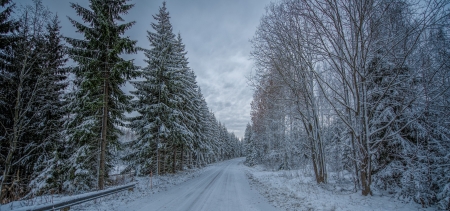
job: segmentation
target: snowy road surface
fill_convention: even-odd
[[[243,164],[244,158],[239,158],[222,162],[209,167],[198,177],[195,178],[163,192],[157,193],[146,198],[139,199],[121,207],[117,210],[132,211],[167,210],[173,211],[180,210],[196,210],[214,211],[227,210],[232,211],[243,210],[247,211],[256,210],[261,210],[268,211],[277,209],[268,203],[266,199],[255,190],[250,187],[245,172]]]

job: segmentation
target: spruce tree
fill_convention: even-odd
[[[187,69],[187,62],[183,57],[184,54],[181,43],[177,41],[173,32],[168,10],[164,1],[163,6],[159,8],[159,13],[153,16],[157,23],[151,23],[154,32],[147,31],[151,49],[144,51],[146,58],[147,66],[142,71],[142,76],[145,80],[132,82],[137,91],[131,92],[138,98],[134,104],[134,109],[139,112],[139,116],[132,118],[130,126],[135,130],[138,135],[138,139],[133,142],[132,151],[139,153],[127,155],[125,159],[131,161],[130,166],[134,166],[138,169],[140,174],[146,174],[153,170],[157,174],[166,172],[167,169],[175,171],[175,161],[174,156],[168,153],[172,150],[175,153],[176,148],[184,138],[191,135],[188,127],[190,119],[187,114],[183,109],[188,97],[185,93],[186,89],[185,77]]]
[[[203,96],[200,87],[197,89],[196,102],[196,106],[198,110],[196,117],[196,140],[198,146],[196,150],[197,152],[202,154],[206,157],[208,164],[213,156],[213,147],[211,129],[209,123],[209,112],[206,101]]]
[[[3,155],[11,154],[15,152],[10,152],[14,144],[10,142],[12,133],[13,121],[12,122],[13,113],[10,111],[14,104],[13,100],[14,96],[13,92],[14,88],[12,64],[13,57],[12,48],[13,43],[17,41],[17,37],[13,33],[19,28],[19,23],[11,18],[12,12],[13,14],[14,4],[10,4],[10,0],[0,0],[0,6],[4,9],[0,13],[0,153]],[[7,179],[6,167],[8,169],[8,156],[0,158],[0,170],[4,173],[2,176],[0,190],[0,199],[2,202],[6,192],[4,185]]]
[[[12,56],[12,44],[18,39],[13,33],[18,29],[19,24],[16,20],[11,20],[10,16],[13,11],[14,5],[7,5],[11,2],[7,0],[2,0],[4,1],[0,1],[0,6],[4,9],[0,14],[0,97],[0,122],[2,126],[0,128],[0,145],[1,143],[0,151],[2,155],[8,153],[4,150],[7,149],[7,135],[11,132],[6,130],[6,128],[11,128],[11,120],[12,118],[10,110],[12,106],[12,97],[13,93],[11,93],[12,87],[12,69],[11,65],[13,57]],[[0,160],[1,167],[5,166],[4,165],[4,161]]]
[[[186,127],[186,131],[177,141],[174,145],[177,148],[173,148],[174,158],[176,153],[176,149],[181,147],[182,150],[184,150],[186,144],[189,150],[200,149],[202,146],[201,142],[204,134],[200,130],[199,123],[199,112],[200,114],[199,108],[200,104],[198,103],[200,99],[197,92],[198,87],[196,81],[196,77],[194,71],[188,67],[188,62],[186,56],[185,46],[182,41],[180,33],[178,33],[175,44],[181,68],[181,79],[179,84],[178,95],[181,97],[182,101],[180,109],[182,112],[182,116],[181,120]],[[174,163],[176,162],[174,159]],[[173,169],[175,170],[175,166]]]
[[[209,113],[209,125],[211,132],[211,140],[210,140],[212,144],[214,157],[213,158],[215,163],[221,159],[220,152],[221,154],[220,147],[221,147],[220,142],[220,127],[219,123],[216,118],[213,112],[211,110]]]
[[[256,147],[252,137],[252,127],[250,123],[248,123],[245,130],[244,141],[245,146],[244,149],[245,151],[246,159],[245,163],[250,166],[254,166],[256,163],[256,154],[255,147]]]
[[[59,28],[56,16],[52,24],[48,26],[46,32],[45,25],[51,14],[42,4],[41,0],[35,0],[33,4],[21,7],[17,22],[13,24],[16,30],[10,30],[7,35],[2,36],[2,42],[10,39],[9,46],[3,46],[3,62],[7,63],[2,70],[1,78],[2,86],[1,92],[4,92],[1,109],[3,114],[2,123],[6,135],[2,137],[5,141],[5,151],[6,158],[2,164],[3,170],[2,188],[8,186],[7,190],[2,191],[1,198],[3,202],[14,199],[17,195],[11,194],[21,189],[31,189],[42,184],[36,184],[45,175],[51,173],[46,166],[53,157],[54,145],[60,138],[62,122],[61,107],[61,95],[66,86],[66,74],[63,68],[65,61],[63,47],[60,41]],[[27,194],[27,191],[22,191],[21,194]]]
[[[45,88],[48,84],[45,75],[45,56],[46,52],[45,45],[45,33],[44,24],[50,12],[44,9],[41,1],[35,1],[33,5],[22,7],[21,13],[18,17],[19,28],[10,34],[14,40],[5,51],[10,57],[6,59],[10,61],[4,71],[6,77],[1,80],[5,83],[4,89],[6,94],[5,96],[4,113],[7,114],[5,127],[7,144],[7,150],[2,180],[2,189],[9,185],[8,190],[2,191],[1,201],[8,201],[18,196],[10,195],[20,189],[25,188],[33,177],[34,170],[34,166],[39,160],[39,156],[46,151],[46,133],[49,127],[46,126],[41,119],[45,109],[45,105],[47,100],[44,96]]]
[[[124,125],[125,118],[124,113],[131,111],[129,103],[132,98],[124,93],[121,88],[128,80],[137,76],[137,69],[132,60],[125,60],[119,55],[124,54],[136,53],[135,42],[124,36],[125,31],[133,26],[135,22],[119,23],[124,21],[121,15],[125,14],[135,5],[127,4],[128,0],[90,0],[90,10],[74,3],[70,5],[82,19],[84,23],[68,18],[78,32],[84,35],[84,39],[65,38],[67,42],[72,46],[69,51],[70,56],[78,65],[71,70],[76,77],[74,83],[77,87],[70,97],[72,101],[69,107],[73,112],[68,127],[69,140],[75,148],[71,159],[72,163],[70,174],[71,179],[76,183],[74,189],[89,189],[93,187],[96,180],[98,189],[103,189],[109,168],[108,162],[111,158],[108,151],[118,146],[118,137],[121,132],[118,127]],[[97,174],[97,179],[91,176]]]
[[[0,69],[3,77],[3,75],[11,62],[11,57],[10,51],[11,44],[18,38],[12,34],[18,29],[19,25],[17,21],[10,18],[11,15],[16,4],[10,4],[10,0],[0,0],[0,6],[4,9],[0,13],[0,59],[1,65]],[[1,95],[4,96],[6,95]]]
[[[64,157],[63,126],[66,113],[64,109],[65,103],[63,99],[64,91],[68,85],[67,80],[67,68],[64,67],[67,60],[65,47],[62,43],[62,36],[60,32],[60,23],[56,14],[46,27],[47,32],[44,36],[45,39],[43,47],[46,53],[43,54],[42,75],[45,85],[39,90],[39,94],[41,101],[39,106],[40,114],[38,120],[40,123],[38,129],[41,133],[40,139],[42,151],[36,154],[35,164],[33,168],[32,180],[29,185],[32,189],[33,194],[43,193],[51,188],[56,188],[60,193],[62,190],[62,184],[64,168],[62,163]]]

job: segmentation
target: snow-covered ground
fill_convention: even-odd
[[[138,188],[133,192],[124,191],[124,192],[72,207],[71,210],[115,210],[134,211],[140,210],[144,211],[153,210],[203,210],[207,211],[212,210],[216,211],[225,210],[236,211],[240,210],[244,211],[261,210],[267,211],[276,210],[257,190],[251,188],[245,173],[248,167],[243,165],[244,158],[239,158],[212,164],[202,169],[185,171],[174,175],[161,176],[157,178],[153,177],[153,186],[151,190],[149,177],[142,177],[137,179]]]
[[[161,176],[152,178],[152,188],[150,188],[150,177],[144,177],[134,178],[137,185],[133,192],[125,191],[71,207],[70,210],[122,210],[127,211],[140,210],[144,211],[151,210],[228,210],[232,211],[241,210],[245,211],[260,210],[269,211],[277,209],[273,206],[256,190],[251,187],[246,175],[246,171],[247,167],[243,165],[244,158],[239,158],[212,164],[202,169],[188,170],[172,175]],[[36,198],[31,201],[13,202],[15,203],[0,206],[0,211],[19,210],[28,210],[46,204],[51,204],[50,196],[45,196]],[[57,202],[69,200],[80,196],[53,196],[53,202]],[[83,195],[92,194],[92,193],[81,194]]]
[[[256,188],[263,195],[268,199],[270,203],[285,210],[328,210],[336,211],[340,210],[371,211],[379,211],[383,210],[396,211],[426,211],[437,210],[433,207],[424,209],[418,204],[414,202],[403,202],[392,197],[392,195],[381,193],[374,193],[374,195],[365,197],[359,192],[354,193],[351,183],[342,182],[334,177],[329,178],[329,184],[325,184],[318,185],[310,171],[299,170],[277,171],[268,171],[262,166],[257,166],[253,167],[246,167],[247,175],[250,180],[251,186]]]
[[[150,197],[154,194],[165,191],[174,186],[201,175],[204,169],[191,169],[176,173],[162,176],[154,176],[152,179],[152,185],[150,185],[150,177],[139,177],[134,179],[137,184],[133,192],[125,191],[78,205],[71,207],[70,210],[117,210],[117,207],[132,202],[132,201]],[[52,196],[46,196],[36,197],[30,200],[18,201],[3,205],[0,205],[0,211],[23,210],[28,210],[44,205],[61,202],[88,195],[95,193],[93,192],[71,196],[60,196],[56,195]]]
[[[145,197],[126,204],[125,203],[113,210],[139,211],[156,210],[167,210],[171,211],[176,210],[203,210],[208,211],[212,210],[217,211],[223,210],[236,211],[242,210],[243,211],[262,210],[266,211],[277,210],[276,208],[269,204],[267,200],[254,189],[251,188],[245,174],[246,167],[243,165],[244,157],[230,160],[217,163],[209,166],[197,177],[187,181],[181,184],[168,189],[167,191]]]
[[[330,175],[329,184],[323,185],[317,185],[311,172],[303,170],[277,171],[268,171],[262,166],[248,167],[243,165],[244,157],[212,164],[202,169],[187,170],[173,175],[167,175],[152,178],[152,187],[150,188],[150,177],[140,177],[136,179],[137,185],[133,192],[125,191],[79,205],[73,206],[70,210],[123,210],[127,211],[142,210],[262,210],[373,210],[395,210],[400,211],[421,210],[428,211],[435,210],[435,208],[424,208],[413,202],[406,203],[396,199],[390,195],[377,192],[374,196],[364,197],[358,192],[353,192],[351,183],[345,182],[335,175]],[[31,201],[18,202],[0,206],[0,211],[19,210],[28,210],[24,205],[35,206],[50,203],[51,199],[48,195]],[[78,196],[68,196],[58,197],[54,196],[53,202],[66,200]],[[346,175],[340,175],[341,179]]]

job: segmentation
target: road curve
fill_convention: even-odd
[[[166,191],[151,195],[147,198],[140,199],[129,204],[118,210],[135,211],[139,211],[156,210],[161,211],[166,210],[175,211],[194,210],[234,211],[241,210],[245,211],[260,210],[269,211],[277,209],[268,203],[266,199],[255,190],[250,188],[248,180],[245,174],[243,163],[244,158],[238,158],[215,164],[209,167],[199,176]]]

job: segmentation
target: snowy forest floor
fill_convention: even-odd
[[[370,196],[365,197],[361,195],[360,191],[356,192],[352,191],[353,185],[349,182],[338,182],[338,179],[329,178],[329,183],[319,185],[315,182],[314,175],[308,171],[300,170],[293,170],[273,171],[267,170],[261,165],[247,168],[247,176],[252,187],[257,189],[262,195],[268,199],[270,203],[276,207],[286,210],[300,210],[317,211],[322,210],[330,211],[351,210],[382,211],[380,210],[405,211],[415,211],[413,210],[427,211],[436,210],[435,207],[422,208],[422,206],[412,201],[408,202],[401,201],[386,193],[377,192]]]
[[[205,168],[196,168],[182,171],[175,174],[170,174],[162,176],[154,176],[152,179],[152,188],[150,188],[150,181],[149,177],[135,177],[136,187],[133,192],[124,191],[94,200],[78,205],[69,208],[72,210],[115,210],[114,208],[118,206],[123,205],[135,200],[146,197],[159,192],[165,191],[170,188],[196,177],[202,173]],[[52,200],[55,203],[68,200],[81,195],[67,196],[56,196],[44,196],[36,197],[30,200],[22,201],[18,201],[3,205],[0,205],[0,211],[23,210],[28,210],[39,205],[50,204]]]
[[[240,164],[238,167],[245,171],[251,188],[255,189],[269,201],[269,202],[278,209],[285,210],[309,210],[307,211],[330,210],[334,211],[343,210],[370,210],[379,211],[384,210],[407,211],[428,211],[435,210],[435,207],[424,208],[414,202],[404,202],[395,198],[387,193],[375,192],[373,196],[365,197],[358,192],[351,191],[353,188],[351,183],[345,180],[339,180],[331,174],[328,184],[316,184],[312,173],[304,170],[291,170],[275,171],[267,170],[264,166],[260,165],[249,167]],[[210,164],[208,167],[200,169],[191,169],[173,174],[161,176],[154,176],[152,179],[152,186],[151,190],[149,177],[136,177],[137,185],[133,192],[125,191],[85,203],[71,207],[70,210],[116,210],[120,207],[126,207],[133,203],[144,200],[149,197],[160,192],[164,192],[195,178],[201,177],[204,172],[216,167],[216,164]],[[50,203],[50,196],[41,196],[29,201],[16,202],[0,206],[0,211],[21,210],[27,210],[31,207]],[[53,201],[56,202],[70,199],[77,196],[54,196]]]

